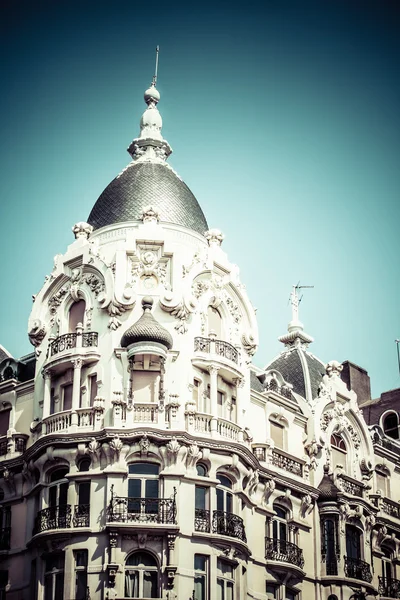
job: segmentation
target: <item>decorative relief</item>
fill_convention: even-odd
[[[245,351],[248,355],[250,357],[252,357],[255,353],[257,349],[257,344],[254,338],[251,334],[244,333],[241,340]]]
[[[195,467],[197,462],[202,458],[202,453],[198,446],[196,442],[195,442],[189,446],[186,459],[186,464],[188,468],[190,468]]]
[[[97,299],[98,294],[105,290],[105,286],[104,281],[101,281],[97,276],[92,273],[89,273],[83,277],[82,282],[87,284],[90,289],[94,294]]]
[[[247,487],[249,495],[250,496],[254,495],[256,493],[259,483],[259,473],[258,469],[254,471],[252,469],[251,471]]]
[[[241,321],[242,317],[239,307],[228,295],[226,295],[225,300],[227,306],[231,315],[232,316],[235,323],[239,323]]]
[[[142,457],[147,457],[149,450],[150,446],[150,442],[146,434],[144,434],[140,441],[139,440],[140,453]]]
[[[137,255],[131,259],[131,284],[136,285],[138,280],[142,280],[143,284],[146,289],[153,289],[158,286],[159,282],[167,289],[170,287],[169,264],[170,258],[162,255],[162,246],[157,247],[146,245],[141,245],[137,247]]]
[[[186,299],[182,297],[178,298],[174,297],[171,293],[167,292],[160,300],[160,306],[164,311],[169,313],[179,321],[175,326],[176,331],[181,334],[186,333],[188,329],[187,322],[190,316],[194,311],[197,306],[197,300],[192,296]]]
[[[223,241],[225,236],[224,235],[219,229],[211,229],[206,232],[205,233],[204,235],[210,247],[216,246],[217,247],[221,246],[222,242]]]
[[[206,281],[202,280],[198,281],[193,282],[192,287],[192,293],[195,298],[198,299],[207,291],[210,289],[210,283]]]
[[[46,334],[46,327],[44,323],[39,319],[35,319],[32,323],[30,329],[28,333],[29,339],[32,345],[36,347],[40,345],[44,338]]]
[[[64,298],[68,293],[70,288],[70,283],[63,285],[50,299],[49,298],[48,305],[49,305],[50,313],[54,315],[57,310],[57,309],[61,304]]]
[[[264,490],[262,500],[262,505],[267,506],[269,502],[270,498],[273,493],[275,489],[276,485],[274,480],[270,479],[265,482],[264,486]]]
[[[303,518],[306,518],[312,511],[314,507],[311,496],[307,494],[303,496],[301,500],[300,513]]]
[[[93,230],[92,226],[85,222],[77,222],[72,228],[72,230],[74,234],[76,239],[81,238],[83,238],[88,239],[91,234]]]

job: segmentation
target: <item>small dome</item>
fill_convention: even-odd
[[[324,465],[324,475],[318,487],[320,494],[317,502],[331,501],[336,500],[338,495],[340,491],[334,483],[332,475],[328,473],[329,469],[327,465]]]
[[[88,218],[88,222],[95,230],[108,225],[122,222],[141,221],[143,210],[150,205],[157,209],[159,213],[160,221],[179,225],[190,229],[202,234],[208,229],[207,221],[195,197],[187,186],[174,172],[167,164],[156,164],[149,162],[137,162],[129,166],[107,186],[96,202]]]
[[[325,365],[317,358],[306,350],[300,347],[292,347],[283,352],[269,364],[265,368],[265,370],[276,370],[283,376],[284,380],[293,385],[293,391],[309,401],[317,397],[319,386],[325,373]]]
[[[147,104],[151,101],[153,101],[157,104],[160,99],[160,94],[159,92],[153,84],[152,86],[145,91],[144,95],[144,99]]]
[[[156,321],[151,312],[153,301],[152,297],[144,297],[142,300],[143,314],[138,321],[131,326],[123,335],[121,341],[121,347],[128,348],[133,344],[139,342],[154,342],[165,346],[168,350],[172,348],[173,342],[171,334],[160,324]]]

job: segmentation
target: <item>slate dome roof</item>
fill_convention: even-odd
[[[277,370],[283,376],[284,380],[293,385],[293,391],[308,400],[312,400],[317,396],[318,388],[325,373],[325,366],[320,360],[310,353],[299,347],[298,348],[292,347],[282,353],[269,364],[266,366],[265,370]]]
[[[155,342],[161,344],[167,348],[168,350],[172,348],[173,340],[171,335],[161,324],[157,322],[151,312],[153,301],[152,297],[144,297],[142,300],[142,304],[144,311],[143,315],[123,334],[121,341],[121,347],[128,347],[137,342]]]
[[[151,162],[134,162],[121,172],[105,189],[99,197],[88,218],[88,222],[95,230],[105,226],[128,221],[141,221],[143,209],[151,205],[154,209],[158,210],[160,221],[178,225],[191,229],[202,235],[208,230],[208,225],[202,210],[194,195],[185,183],[179,178],[168,164]]]
[[[333,476],[328,473],[329,469],[325,464],[324,467],[324,475],[318,487],[320,494],[317,502],[331,501],[336,500],[338,495],[340,491],[333,481]]]

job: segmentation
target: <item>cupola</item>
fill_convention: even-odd
[[[132,356],[136,354],[151,353],[163,356],[166,356],[167,351],[171,349],[173,344],[173,340],[171,335],[154,317],[152,313],[153,299],[152,297],[147,296],[142,299],[143,314],[123,335],[121,341],[121,347],[128,349],[128,357]]]

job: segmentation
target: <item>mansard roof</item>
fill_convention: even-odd
[[[325,365],[317,358],[306,350],[299,346],[289,348],[283,352],[269,364],[266,366],[265,370],[276,370],[282,375],[286,382],[292,384],[294,392],[300,395],[305,399],[310,400],[316,397],[318,393],[318,389],[325,371]]]

